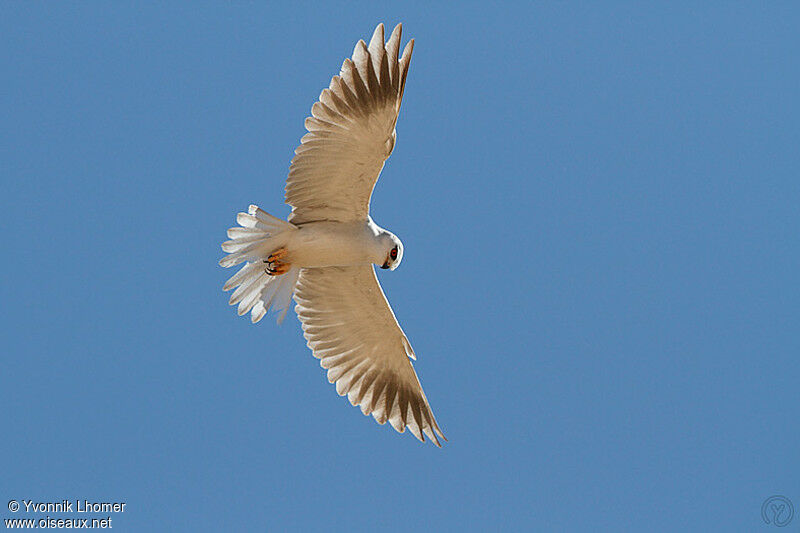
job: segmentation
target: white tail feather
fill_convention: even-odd
[[[246,278],[252,275],[257,267],[257,264],[253,263],[249,263],[241,269],[232,277],[227,281],[223,288],[223,291],[227,291],[230,290],[241,283]]]
[[[230,228],[227,233],[229,240],[222,244],[222,249],[229,254],[218,262],[222,267],[228,267],[247,262],[239,271],[226,282],[222,290],[228,291],[235,288],[229,303],[238,306],[238,314],[242,315],[251,312],[251,319],[253,323],[260,321],[269,310],[282,311],[278,317],[278,323],[282,322],[289,308],[299,274],[299,269],[295,267],[282,276],[270,276],[266,274],[264,261],[272,252],[286,244],[287,238],[286,232],[296,230],[296,226],[271,215],[252,204],[246,213],[239,213],[236,220],[242,227]]]
[[[227,230],[227,234],[230,239],[234,239],[245,238],[251,236],[260,236],[264,234],[263,230],[247,228],[239,227],[234,227]]]

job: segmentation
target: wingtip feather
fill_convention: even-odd
[[[374,53],[378,51],[378,47],[383,48],[385,36],[384,27],[383,23],[379,23],[376,27],[374,31],[368,47],[370,53]]]

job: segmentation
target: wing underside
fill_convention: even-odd
[[[395,28],[388,41],[384,43],[384,28],[381,23],[376,29],[368,46],[363,40],[357,42],[351,59],[345,59],[339,75],[333,77],[328,88],[323,90],[305,122],[308,131],[295,151],[286,185],[285,202],[293,207],[288,221],[296,224],[324,220],[344,221],[367,220],[371,193],[386,160],[394,149],[395,129],[413,47],[413,40],[409,41],[402,54],[398,57],[402,28],[400,24]]]
[[[411,346],[399,325],[383,293],[371,264],[361,266],[302,269],[295,294],[296,310],[309,346],[322,367],[327,369],[329,382],[336,384],[337,394],[344,395],[366,415],[372,415],[379,424],[388,422],[401,434],[407,427],[421,442],[427,437],[438,446],[444,437],[435,419],[410,360],[414,355]]]

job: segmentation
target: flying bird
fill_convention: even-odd
[[[229,254],[219,262],[223,267],[245,264],[223,287],[224,291],[235,289],[229,303],[238,306],[239,316],[249,312],[253,323],[260,321],[270,309],[278,312],[278,324],[284,319],[293,296],[306,341],[339,395],[346,395],[351,403],[383,425],[388,421],[400,434],[407,428],[422,442],[426,436],[439,447],[444,439],[411,362],[415,355],[380,286],[373,265],[392,271],[402,263],[403,246],[398,236],[374,223],[369,212],[371,194],[381,171],[395,144],[397,120],[414,43],[412,38],[400,53],[402,26],[398,24],[386,42],[383,23],[377,26],[368,45],[361,39],[356,45],[351,58],[345,59],[340,72],[321,93],[304,124],[307,130],[292,159],[285,189],[285,201],[292,209],[287,221],[272,216],[253,204],[236,218],[240,226],[229,229],[222,249]]]

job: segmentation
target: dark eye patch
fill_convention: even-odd
[[[392,259],[396,259],[398,253],[398,249],[396,247],[391,250],[390,255]]]

